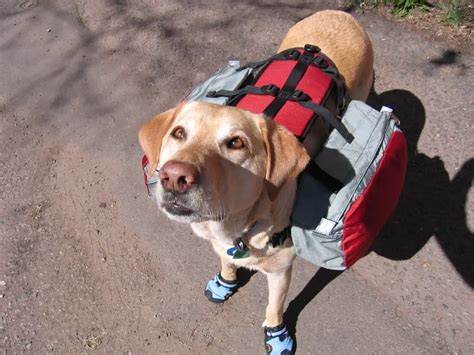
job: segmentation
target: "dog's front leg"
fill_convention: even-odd
[[[222,256],[220,257],[221,261],[221,270],[220,274],[222,278],[228,281],[232,282],[237,280],[237,267],[229,261],[229,257],[227,256]]]
[[[286,326],[283,322],[283,309],[290,283],[292,268],[291,266],[284,271],[276,273],[267,273],[269,292],[269,302],[266,311],[266,318],[264,324],[264,340],[267,354],[293,354],[294,350],[294,342],[290,335]]]
[[[216,303],[220,303],[226,301],[229,297],[233,295],[237,289],[238,285],[237,274],[237,268],[234,264],[230,262],[228,255],[220,255],[221,263],[221,271],[216,274],[213,279],[208,282],[205,289],[205,296],[212,302]],[[213,243],[215,250],[218,251],[218,247]]]
[[[269,327],[275,327],[281,325],[283,322],[283,309],[285,300],[289,289],[291,277],[292,267],[290,266],[284,271],[273,273],[267,273],[269,295],[268,296],[268,304],[266,310],[266,319],[262,326]]]

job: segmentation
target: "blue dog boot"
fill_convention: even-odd
[[[209,300],[214,303],[220,303],[225,301],[234,294],[237,288],[238,284],[237,280],[230,282],[225,280],[221,277],[220,273],[217,273],[214,278],[208,282],[204,294]]]
[[[266,327],[264,328],[265,340],[265,346],[267,354],[276,355],[289,355],[294,353],[294,343],[287,329],[286,325],[283,323],[280,325],[272,328]]]

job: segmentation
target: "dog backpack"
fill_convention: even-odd
[[[292,217],[291,235],[297,255],[319,266],[335,270],[343,270],[351,266],[360,258],[365,255],[378,234],[395,210],[403,186],[407,164],[407,149],[404,135],[397,126],[398,121],[386,107],[378,111],[360,101],[352,100],[341,120],[355,138],[349,145],[337,131],[333,131],[322,149],[311,161],[307,169],[300,176]]]
[[[262,61],[249,63],[241,67],[239,61],[230,61],[228,66],[221,69],[210,78],[196,88],[186,97],[186,101],[205,101],[222,105],[233,106],[256,113],[262,113],[271,118],[277,123],[283,125],[300,140],[312,157],[321,147],[314,143],[314,138],[321,131],[327,132],[330,126],[336,129],[349,143],[353,138],[337,117],[342,113],[348,100],[345,88],[334,63],[325,55],[321,52],[319,47],[307,44],[304,48],[290,48]],[[331,97],[335,103],[334,114],[325,107],[329,102]]]
[[[394,211],[404,182],[407,160],[406,143],[403,134],[397,127],[397,121],[388,108],[378,111],[360,101],[350,101],[334,64],[316,46],[306,45],[305,48],[292,48],[263,61],[240,66],[239,61],[232,61],[194,89],[184,100],[189,101],[204,101],[222,105],[231,105],[257,113],[263,113],[286,127],[302,142],[312,158],[307,168],[299,177],[297,193],[293,209],[291,226],[273,236],[271,242],[273,246],[281,245],[288,236],[292,238],[297,255],[321,267],[337,270],[342,270],[351,266],[368,251],[380,230]],[[153,187],[159,180],[157,171],[149,178],[148,159],[144,156],[142,162],[147,189],[150,196],[155,199]],[[334,127],[323,147],[315,147],[313,138],[321,125]],[[336,104],[337,117],[324,107],[332,95]]]

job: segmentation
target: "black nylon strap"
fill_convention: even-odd
[[[272,118],[275,117],[278,112],[283,106],[288,99],[293,93],[297,85],[301,79],[304,75],[308,67],[311,63],[313,59],[314,52],[312,52],[305,50],[299,58],[297,63],[291,72],[284,86],[280,91],[278,95],[267,107],[263,113]]]
[[[353,142],[354,137],[347,129],[342,122],[333,115],[330,111],[325,108],[310,101],[299,101],[300,104],[316,113],[316,114],[322,118],[338,131],[345,140],[349,143]]]
[[[277,86],[271,84],[261,87],[257,87],[252,85],[248,85],[240,89],[232,90],[226,90],[222,89],[217,91],[209,91],[206,95],[206,97],[212,97],[210,98],[219,97],[228,97],[230,98],[239,95],[247,94],[266,95],[276,96],[279,90]]]
[[[335,83],[337,87],[337,98],[336,96],[337,104],[337,114],[341,114],[344,108],[351,100],[349,95],[346,89],[342,79],[336,66],[325,54],[321,52],[318,57],[316,57],[312,64],[317,67],[332,78]]]
[[[277,233],[276,233],[270,238],[269,243],[270,244],[275,248],[275,247],[283,245],[286,240],[286,239],[291,238],[291,226],[288,226],[283,230]]]
[[[336,85],[337,89],[337,99],[336,97],[337,103],[336,101],[337,107],[337,113],[339,114],[344,108],[345,104],[344,100],[346,97],[346,90],[343,83],[341,78],[336,68],[330,66],[324,69],[321,69],[323,72],[331,77]]]

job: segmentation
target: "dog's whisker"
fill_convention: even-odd
[[[220,220],[223,221],[227,218],[227,212],[224,204],[222,203],[220,203],[221,209],[221,213]]]
[[[218,221],[222,221],[224,216],[224,212],[222,203],[219,201],[217,206],[216,217],[216,218]]]

